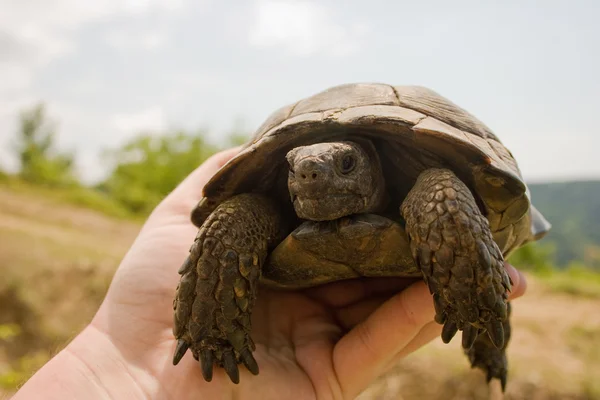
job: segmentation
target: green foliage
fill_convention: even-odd
[[[526,270],[538,273],[543,273],[553,269],[554,268],[551,261],[555,251],[555,246],[550,243],[542,243],[539,242],[535,243],[529,243],[517,250],[509,257],[508,261],[522,270]]]
[[[133,213],[142,214],[147,214],[190,173],[218,149],[204,140],[202,133],[193,134],[180,131],[160,135],[142,134],[126,144],[121,148],[107,153],[115,166],[108,179],[99,185],[99,189],[122,204]]]
[[[76,182],[73,173],[73,155],[57,152],[54,147],[55,137],[55,127],[47,118],[44,105],[39,104],[30,109],[23,111],[20,116],[20,126],[17,137],[17,150],[20,162],[20,177],[29,182],[50,186],[73,186]]]

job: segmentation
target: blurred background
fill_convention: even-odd
[[[600,399],[600,165],[598,161],[600,93],[600,3],[594,0],[481,2],[477,1],[276,1],[107,0],[100,2],[68,0],[0,0],[0,354],[0,394],[9,395],[51,356],[61,349],[91,318],[104,295],[116,267],[151,209],[184,177],[214,151],[243,142],[273,110],[336,84],[359,81],[426,85],[473,113],[491,128],[516,157],[531,189],[534,203],[554,227],[543,241],[523,248],[509,260],[529,275],[528,295],[514,302],[514,333],[509,350],[510,370],[507,399]],[[433,399],[475,399],[487,396],[483,375],[471,370],[458,348],[459,340],[445,346],[439,340],[406,359],[364,393],[362,398]]]

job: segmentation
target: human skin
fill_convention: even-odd
[[[189,176],[153,211],[115,273],[106,297],[91,322],[61,351],[35,374],[14,396],[15,400],[36,398],[53,399],[83,398],[88,399],[268,399],[272,398],[315,399],[353,399],[400,360],[440,335],[441,326],[433,321],[435,312],[431,296],[424,282],[404,279],[378,279],[339,282],[303,291],[283,292],[261,288],[253,313],[253,337],[256,343],[255,357],[261,372],[257,377],[241,367],[239,385],[232,384],[222,368],[216,368],[212,382],[204,382],[198,363],[188,353],[176,367],[171,364],[176,342],[172,332],[174,291],[179,279],[177,270],[186,257],[197,230],[190,221],[190,212],[202,195],[202,188],[219,167],[238,152],[238,148],[219,153],[209,159]],[[524,294],[527,285],[522,274],[507,263],[507,269],[513,281],[511,300]]]

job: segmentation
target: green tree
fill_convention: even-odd
[[[16,149],[18,153],[20,164],[19,176],[29,182],[51,186],[69,186],[77,183],[73,173],[73,155],[58,152],[55,147],[55,136],[56,132],[54,123],[48,120],[45,109],[44,104],[37,104],[31,108],[23,111],[20,116],[19,127]]]
[[[100,189],[106,192],[134,213],[143,214],[148,213],[193,170],[219,148],[205,141],[202,132],[192,134],[182,131],[178,131],[157,135],[143,132],[119,149],[107,152],[107,156],[115,166],[107,179],[99,185]]]

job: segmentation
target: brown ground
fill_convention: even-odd
[[[51,355],[63,346],[92,316],[103,297],[114,269],[139,230],[140,224],[106,217],[96,212],[57,203],[52,200],[0,188],[0,327],[8,325],[12,334],[0,333],[0,394],[8,394],[13,386],[24,379]],[[530,285],[527,295],[514,303],[514,329],[509,353],[511,369],[507,399],[600,399],[600,297],[588,298],[550,292],[542,282],[530,277]],[[459,339],[446,346],[439,340],[401,362],[388,376],[382,378],[360,397],[364,399],[481,399],[489,396],[482,374],[470,369],[459,348]]]

